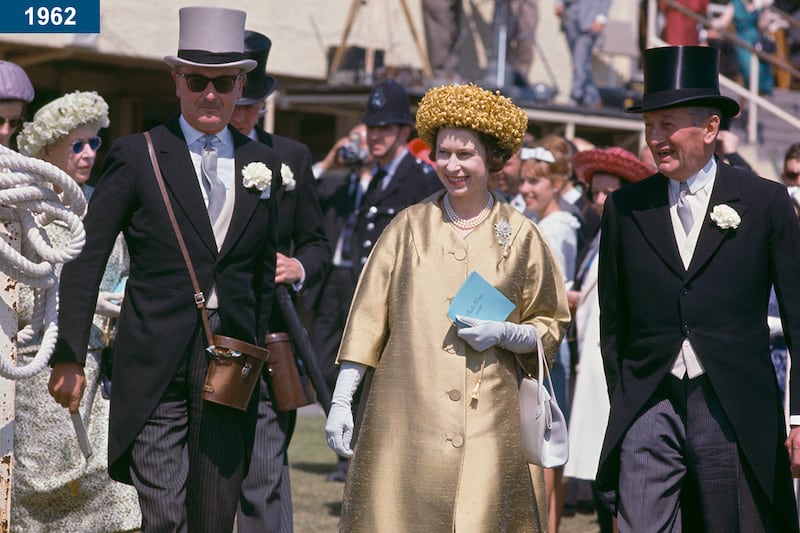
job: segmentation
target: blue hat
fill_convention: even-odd
[[[647,49],[643,54],[644,76],[644,89],[642,105],[626,109],[626,112],[638,113],[667,108],[693,106],[707,106],[719,109],[725,117],[732,117],[738,114],[740,108],[736,100],[720,95],[718,65],[720,52],[717,48],[706,46],[672,46]]]
[[[362,121],[367,126],[402,125],[413,125],[414,121],[410,109],[407,92],[402,86],[392,79],[387,79],[374,86],[369,95],[367,105],[367,109]]]

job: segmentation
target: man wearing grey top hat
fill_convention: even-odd
[[[245,56],[258,62],[256,68],[250,72],[242,94],[233,112],[231,123],[239,132],[274,149],[283,161],[282,171],[286,171],[285,186],[278,191],[274,199],[278,209],[278,247],[275,284],[287,284],[294,293],[308,286],[318,284],[326,273],[331,260],[331,250],[324,231],[322,213],[311,168],[311,153],[306,145],[283,136],[268,133],[257,124],[265,112],[265,99],[276,89],[277,81],[266,73],[266,65],[272,42],[266,35],[251,31],[245,31]],[[291,492],[287,451],[296,420],[296,411],[276,411],[271,399],[268,381],[264,377],[260,383],[258,414],[255,442],[248,471],[243,486],[237,521],[238,533],[289,533],[293,530]],[[289,328],[279,306],[276,301],[270,320],[270,332],[289,332]]]
[[[255,394],[244,411],[201,399],[207,367],[206,339],[197,302],[204,299],[212,332],[263,346],[272,307],[277,237],[275,195],[281,184],[281,161],[274,151],[227,126],[247,76],[257,63],[243,54],[245,12],[226,8],[190,7],[179,9],[180,27],[178,55],[166,57],[180,104],[180,116],[150,130],[156,158],[203,296],[196,295],[159,189],[143,134],[128,135],[113,143],[85,219],[86,243],[80,256],[63,268],[60,292],[59,333],[49,389],[58,403],[75,411],[85,385],[82,368],[100,276],[117,234],[123,232],[130,251],[131,268],[118,325],[114,362],[109,435],[109,472],[112,478],[135,485],[142,510],[142,531],[223,532],[232,530],[241,487],[253,445],[258,399]],[[255,184],[243,175],[247,166],[260,176]]]
[[[0,60],[0,145],[9,147],[13,135],[17,132],[24,122],[25,114],[28,104],[33,101],[35,93],[29,78],[23,69],[14,63]]]
[[[770,288],[775,286],[788,347],[800,334],[800,230],[789,196],[783,186],[721,162],[713,154],[721,119],[738,114],[738,103],[719,94],[717,49],[685,46],[649,49],[644,54],[645,89],[642,104],[627,111],[643,114],[646,140],[657,164],[657,174],[613,193],[604,205],[599,261],[599,285],[601,346],[610,397],[610,414],[596,483],[616,512],[620,531],[798,532],[798,518],[790,476],[800,474],[800,430],[794,426],[787,441],[782,404],[770,356],[767,317]],[[791,370],[792,424],[800,423],[800,364]]]

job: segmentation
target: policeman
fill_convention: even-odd
[[[367,143],[370,154],[377,163],[367,191],[359,207],[352,245],[355,255],[353,267],[358,275],[375,242],[394,216],[407,207],[427,197],[443,187],[432,168],[409,152],[406,146],[412,134],[414,121],[410,112],[408,95],[405,89],[391,78],[375,85],[369,94],[366,113],[361,121],[367,126]]]

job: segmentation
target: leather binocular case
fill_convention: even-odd
[[[220,335],[213,335],[214,344],[206,349],[211,355],[202,394],[202,398],[207,401],[217,403],[241,410],[247,410],[248,405],[259,380],[263,367],[269,356],[269,350],[257,346],[243,341]]]
[[[316,394],[307,375],[301,377],[288,335],[284,333],[269,333],[265,339],[265,345],[268,349],[268,356],[266,372],[271,400],[276,411],[290,411],[316,402]]]

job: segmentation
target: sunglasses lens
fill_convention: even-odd
[[[97,137],[92,137],[88,142],[88,143],[90,147],[93,151],[97,151],[101,145],[101,138]]]
[[[215,89],[220,93],[228,93],[232,91],[235,85],[237,77],[235,76],[220,76],[212,80],[214,84]]]
[[[204,91],[210,82],[213,83],[214,89],[219,93],[223,94],[231,92],[234,87],[238,76],[221,76],[214,78],[210,78],[196,74],[190,74],[188,75],[182,74],[186,79],[189,90],[193,92],[200,92]]]
[[[187,87],[193,92],[199,92],[203,91],[211,80],[205,76],[199,75],[192,74],[188,75],[184,75],[187,83]]]

